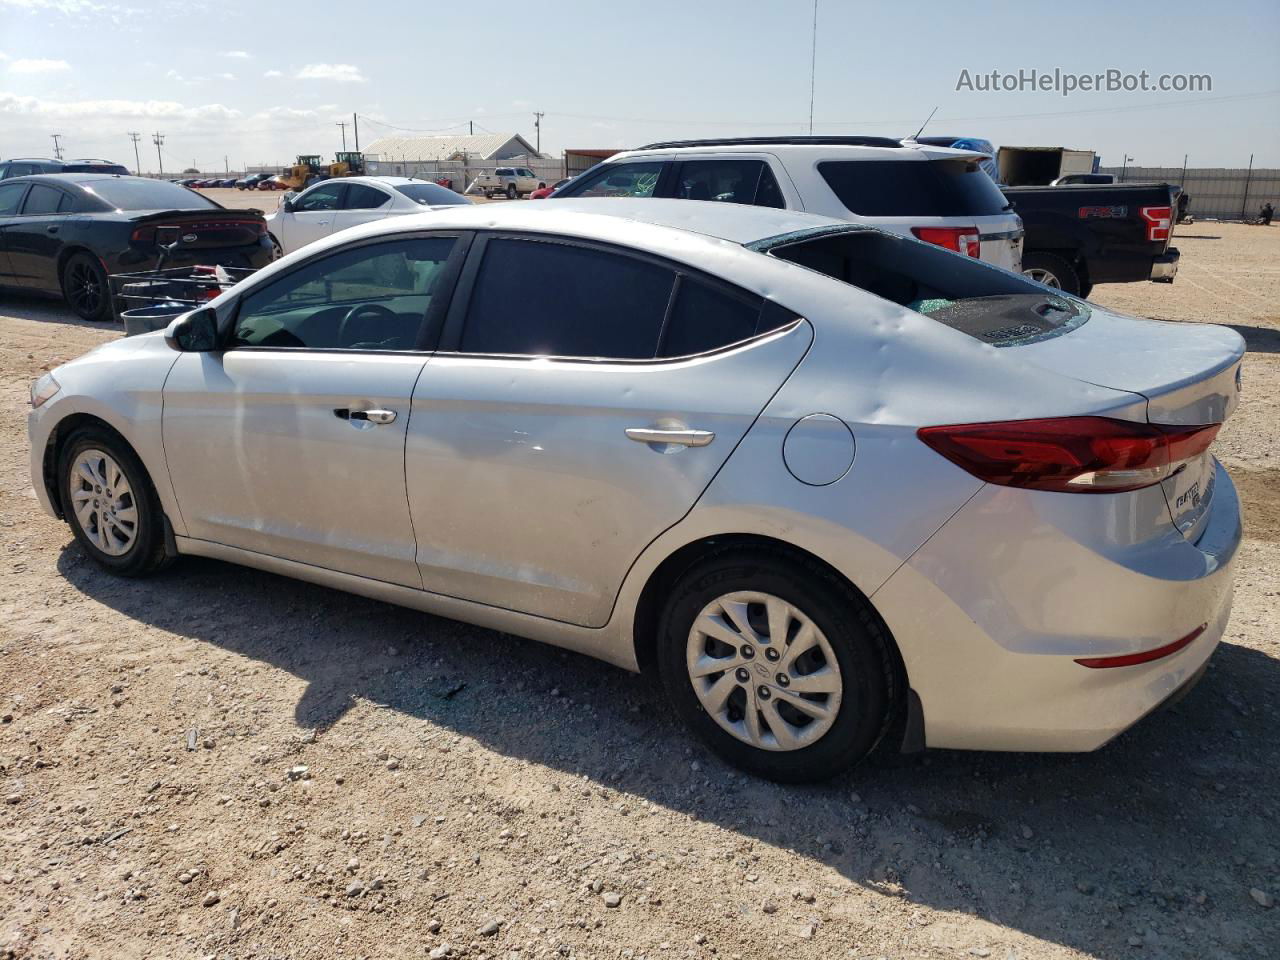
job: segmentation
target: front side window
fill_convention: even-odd
[[[737,203],[775,207],[783,207],[782,197],[775,178],[767,163],[760,159],[720,159],[692,160],[681,162],[672,193],[676,198]]]
[[[551,242],[495,238],[487,243],[468,307],[459,350],[470,353],[591,358],[648,359],[654,358],[674,279],[674,272],[651,262],[595,249]]]
[[[623,197],[648,198],[654,195],[662,170],[662,161],[648,162],[605,164],[582,175],[559,192],[558,197]]]
[[[248,293],[240,304],[231,346],[256,347],[372,350],[409,350],[415,348],[438,280],[457,241],[451,237],[419,237],[361,246],[308,262],[265,287]]]
[[[346,185],[334,183],[335,184],[322,184],[312,188],[301,195],[294,202],[294,213],[332,211],[339,208]]]
[[[17,213],[18,205],[27,186],[26,182],[0,185],[0,216],[11,216]]]
[[[66,209],[61,205],[69,202],[69,198],[61,191],[43,184],[34,184],[23,205],[23,215],[45,215],[55,213],[61,208]]]
[[[387,204],[391,199],[389,194],[370,186],[363,184],[348,184],[347,188],[345,209],[375,209]]]

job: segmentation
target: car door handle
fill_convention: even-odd
[[[56,225],[51,225],[46,228],[47,232],[51,234],[55,234],[59,231],[59,227]]]
[[[715,434],[710,431],[690,429],[628,428],[624,431],[629,439],[639,442],[651,444],[671,444],[695,447],[706,446],[714,440]]]
[[[350,421],[365,422],[376,424],[388,424],[394,422],[397,416],[396,411],[383,409],[353,410],[346,408],[335,408],[334,413],[337,418]]]

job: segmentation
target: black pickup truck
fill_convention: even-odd
[[[1173,282],[1180,254],[1170,243],[1179,188],[1166,183],[1119,183],[1110,185],[1076,184],[1001,188],[1024,223],[1023,271],[1034,279],[1086,298],[1095,284],[1142,281]]]

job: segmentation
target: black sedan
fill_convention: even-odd
[[[203,264],[256,269],[272,261],[272,246],[261,211],[229,209],[178,184],[143,178],[89,174],[53,174],[15,178],[0,182],[0,287],[62,296],[80,317],[98,322],[113,317],[107,275],[154,269],[164,246],[167,250],[165,268]]]

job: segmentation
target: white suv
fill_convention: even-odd
[[[814,137],[768,137],[659,143],[615,155],[557,190],[551,197],[659,197],[743,203],[809,212],[868,225],[931,242],[1013,271],[1020,271],[1023,225],[1000,190],[978,164],[987,157],[978,152],[918,144],[877,137]]]

